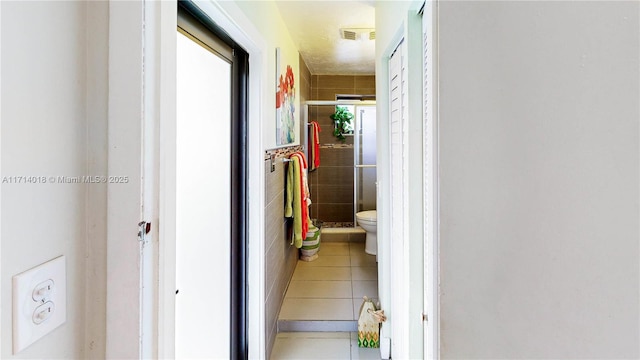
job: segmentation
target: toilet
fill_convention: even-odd
[[[377,214],[376,210],[369,210],[356,213],[357,222],[366,232],[365,253],[372,255],[377,255]]]

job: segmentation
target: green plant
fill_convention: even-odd
[[[335,126],[333,134],[341,141],[344,142],[345,140],[344,134],[349,132],[350,125],[354,115],[350,113],[346,107],[336,106],[336,112],[329,117],[334,121]]]

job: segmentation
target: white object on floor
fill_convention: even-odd
[[[388,337],[381,337],[380,346],[380,355],[382,359],[390,359],[390,353],[391,339]]]
[[[377,210],[369,210],[356,213],[357,222],[366,232],[365,252],[371,255],[377,255]]]

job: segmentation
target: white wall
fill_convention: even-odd
[[[441,231],[441,342],[443,358],[638,358],[639,284],[638,210],[639,158],[639,4],[635,2],[446,2],[439,3]]]
[[[241,25],[247,22],[251,23],[251,27],[258,30],[261,38],[256,40],[262,41],[268,51],[265,55],[266,67],[263,72],[263,83],[259,84],[262,95],[262,123],[263,145],[265,150],[276,147],[275,97],[276,87],[276,73],[275,48],[279,47],[281,51],[281,68],[286,69],[286,65],[291,65],[294,73],[296,84],[296,97],[295,124],[294,134],[299,135],[300,117],[299,86],[300,82],[299,61],[299,54],[274,1],[240,1],[236,2],[226,1],[220,1],[219,5],[230,14],[234,21]],[[294,143],[285,146],[299,145],[301,140],[296,138]]]
[[[86,29],[87,33],[86,70],[87,141],[88,153],[87,173],[98,175],[107,174],[107,148],[108,68],[108,18],[109,4],[105,1],[86,2]],[[85,297],[86,305],[85,334],[84,349],[86,358],[104,358],[105,350],[106,297],[107,225],[106,219],[107,197],[107,184],[91,184],[87,190],[86,214],[87,218],[85,253],[86,268],[85,272],[86,286]]]
[[[16,172],[50,172],[63,175],[87,174],[100,175],[107,169],[106,115],[107,111],[108,6],[106,2],[72,2],[49,3],[2,2],[2,104],[13,104],[2,108],[2,175],[12,175]],[[68,257],[68,281],[76,285],[69,290],[70,311],[67,324],[36,344],[25,356],[66,358],[103,357],[105,352],[106,246],[106,189],[102,187],[56,187],[51,191],[36,187],[31,191],[21,187],[8,191],[5,184],[2,194],[2,285],[1,304],[2,358],[10,357],[11,341],[10,293],[7,289],[12,275],[62,253]],[[253,70],[252,85],[260,88],[261,97],[252,92],[250,143],[252,153],[275,147],[275,60],[271,53],[277,46],[283,50],[283,64],[290,63],[298,75],[298,55],[273,2],[221,2],[215,5],[228,11],[227,18],[243,29],[228,27],[233,35],[250,47]],[[252,227],[250,241],[254,250],[261,241],[263,206],[251,205]],[[253,198],[263,198],[262,160],[250,159],[253,186],[250,190]],[[255,126],[263,123],[263,141],[257,141]],[[24,29],[19,37],[9,38],[7,34],[16,34],[15,29]],[[41,222],[30,227],[25,223],[32,218]],[[42,107],[32,100],[32,95],[45,102]],[[211,2],[202,2],[204,8],[211,7]],[[29,235],[23,235],[22,229],[29,229]],[[34,244],[46,244],[39,248]]]
[[[2,176],[80,176],[99,169],[104,155],[98,145],[92,153],[88,152],[90,141],[100,144],[105,135],[99,132],[99,123],[105,120],[104,84],[101,70],[104,52],[89,53],[89,43],[95,39],[94,49],[100,46],[102,21],[100,7],[79,2],[2,2]],[[95,285],[87,286],[87,281],[103,271],[99,258],[96,264],[87,265],[86,257],[93,258],[94,254],[87,247],[104,242],[103,232],[100,228],[104,213],[99,189],[80,184],[2,184],[2,276],[0,280],[2,285],[2,358],[85,358],[85,340],[98,341],[97,350],[104,332],[99,323],[104,310],[103,296],[99,294],[94,298],[88,289],[100,291],[100,279]],[[16,274],[62,254],[67,256],[67,323],[16,356],[12,356],[11,277]],[[94,315],[85,318],[85,310]],[[85,30],[89,23],[91,31]]]
[[[639,282],[638,211],[639,155],[639,4],[635,2],[446,2],[439,2],[439,85],[441,240],[441,356],[447,358],[638,358]],[[411,2],[377,2],[377,80],[379,132],[384,138],[386,105],[385,52],[401,27]],[[389,226],[379,219],[380,232]]]

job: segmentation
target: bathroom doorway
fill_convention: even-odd
[[[325,228],[358,228],[356,213],[376,209],[376,108],[375,101],[339,100],[337,101],[306,101],[303,112],[306,122],[317,120],[324,129],[320,136],[321,141],[320,148],[322,166],[309,174],[310,188],[312,194],[311,217],[322,222]],[[344,141],[332,136],[334,127],[329,117],[340,107],[345,109],[354,116],[348,129],[344,134]],[[306,146],[307,152],[311,145]],[[303,139],[306,144],[309,139]]]

